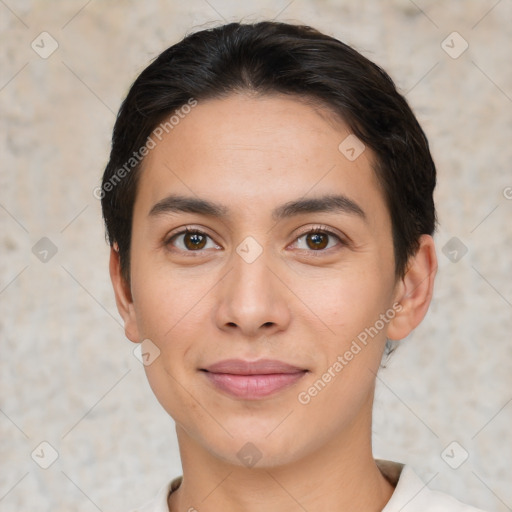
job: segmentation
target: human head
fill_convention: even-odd
[[[356,457],[369,452],[371,410],[375,377],[387,338],[400,340],[421,322],[431,298],[435,261],[432,238],[421,229],[417,203],[427,201],[409,175],[418,173],[420,146],[426,159],[430,154],[414,117],[403,116],[404,102],[391,94],[391,82],[349,49],[343,65],[353,72],[340,74],[331,57],[312,43],[323,40],[330,52],[337,44],[311,30],[270,23],[247,28],[235,24],[190,36],[194,50],[172,57],[181,43],[163,53],[136,81],[123,105],[114,132],[113,152],[118,162],[143,159],[141,167],[115,167],[104,181],[104,205],[116,212],[117,230],[128,238],[111,235],[110,271],[127,338],[136,343],[148,341],[157,357],[144,367],[155,396],[175,421],[185,468],[194,452],[195,466],[218,465],[221,460],[240,465],[237,450],[250,440],[264,454],[262,464],[271,467],[331,452],[335,445]],[[262,400],[249,398],[243,393],[261,382],[242,375],[241,398],[215,388],[211,381],[214,365],[233,357],[249,365],[269,358],[291,365],[300,381]],[[409,257],[405,274],[395,259],[393,209],[402,206],[399,200],[389,206],[387,186],[406,204],[412,189],[415,203],[406,212],[413,215],[419,249]],[[404,164],[409,153],[408,167],[391,188],[382,176],[382,154],[388,158],[390,177],[398,173],[397,157]],[[362,140],[367,148],[352,160],[338,148],[349,137],[358,148]],[[224,41],[215,39],[225,30],[233,52],[223,66],[209,53],[227,54]],[[269,40],[280,46],[297,30],[306,33],[282,52],[271,50]],[[306,224],[315,223],[314,247],[300,247]],[[128,243],[129,265],[121,266],[121,243]],[[238,30],[253,36],[264,50],[236,35]],[[375,85],[368,67],[389,85]],[[322,98],[327,92],[336,98],[338,110]],[[295,412],[277,431],[284,410]],[[325,66],[323,79],[307,69]],[[290,75],[287,88],[274,82]],[[375,136],[387,142],[373,150]],[[344,94],[338,90],[339,81],[346,81]],[[329,238],[335,245],[315,246]],[[181,88],[166,87],[176,79]],[[252,251],[254,258],[244,259],[244,252]],[[413,136],[403,127],[412,125]],[[340,80],[329,78],[327,70]]]
[[[234,23],[194,33],[164,51],[136,79],[121,107],[114,128],[110,158],[105,170],[100,194],[108,241],[118,247],[124,278],[130,283],[130,247],[133,209],[139,175],[143,168],[144,155],[140,148],[150,147],[147,140],[162,122],[167,122],[166,131],[173,128],[168,119],[183,108],[202,100],[224,97],[236,91],[249,91],[262,95],[276,93],[291,95],[322,104],[337,117],[343,119],[354,133],[375,155],[375,172],[387,201],[392,223],[396,276],[403,276],[410,256],[416,251],[420,234],[434,234],[436,220],[433,193],[436,181],[436,173],[426,137],[405,99],[399,94],[387,73],[349,46],[310,27],[265,21],[253,24]]]

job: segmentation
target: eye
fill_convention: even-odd
[[[297,248],[302,250],[323,251],[331,248],[337,245],[345,245],[345,244],[338,235],[325,228],[315,228],[308,231],[297,238],[296,242],[298,246]],[[339,243],[335,243],[336,240]]]
[[[190,229],[186,229],[173,235],[165,241],[165,245],[171,245],[183,251],[190,252],[198,252],[203,249],[216,248],[220,248],[207,234],[202,231],[195,229]],[[208,247],[208,240],[212,241]]]

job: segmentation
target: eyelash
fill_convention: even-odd
[[[340,236],[324,226],[318,226],[301,233],[295,238],[295,242],[300,239],[308,235],[316,234],[316,233],[328,235],[330,237],[337,239],[338,243],[335,247],[331,247],[327,249],[320,249],[316,250],[312,249],[299,249],[299,251],[308,251],[316,256],[320,256],[324,253],[339,246],[344,246],[349,245],[347,241],[343,240]],[[204,231],[194,228],[191,229],[188,227],[183,230],[170,236],[164,241],[164,245],[167,246],[171,245],[173,240],[180,236],[190,234],[196,234],[208,237],[208,238],[213,239]],[[177,249],[178,251],[192,254],[204,252],[205,249],[193,250],[181,249]],[[321,254],[314,254],[319,253]]]

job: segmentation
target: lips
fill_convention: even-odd
[[[208,380],[216,389],[234,397],[249,400],[254,400],[267,397],[285,389],[294,384],[306,374],[307,370],[276,360],[264,359],[253,362],[239,359],[230,359],[221,361],[201,369]]]
[[[214,373],[226,373],[239,375],[276,374],[276,373],[283,374],[297,373],[305,370],[301,368],[287,364],[278,360],[264,359],[252,362],[240,359],[228,359],[213,364],[205,368],[206,371]]]

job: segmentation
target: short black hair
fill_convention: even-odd
[[[262,95],[283,94],[312,101],[324,106],[347,125],[355,136],[374,152],[374,171],[382,188],[391,219],[396,277],[405,275],[409,257],[417,251],[421,234],[434,234],[437,222],[433,196],[436,180],[436,170],[425,134],[404,97],[397,90],[391,78],[386,72],[348,45],[309,26],[269,21],[255,23],[231,23],[190,34],[164,51],[136,78],[120,108],[113,131],[111,151],[99,191],[108,244],[117,245],[123,278],[130,284],[130,250],[133,210],[139,177],[152,133],[167,117],[169,127],[182,109],[202,100],[226,97],[236,92],[248,92]]]

